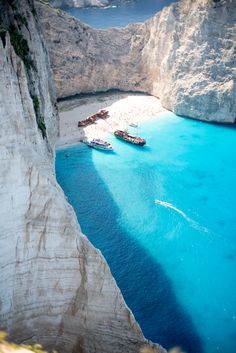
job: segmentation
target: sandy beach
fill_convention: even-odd
[[[94,95],[71,99],[59,102],[60,130],[60,136],[55,147],[59,148],[79,143],[82,139],[103,138],[108,133],[112,133],[117,129],[126,129],[132,123],[138,124],[142,121],[147,120],[166,110],[162,106],[159,99],[145,94],[137,93],[102,93]],[[78,128],[78,121],[83,119],[103,108],[107,109],[109,112],[109,117],[105,120],[100,119],[94,124],[84,128]]]

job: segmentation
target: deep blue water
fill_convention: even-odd
[[[236,128],[204,123],[178,117],[171,113],[164,113],[161,118],[155,118],[139,126],[139,134],[146,138],[148,143],[144,148],[138,148],[117,140],[109,134],[107,138],[115,148],[115,154],[108,154],[90,149],[85,146],[77,146],[58,151],[56,163],[57,177],[69,200],[74,207],[83,231],[95,246],[100,248],[106,258],[128,304],[133,311],[146,336],[168,348],[180,344],[190,353],[236,353],[236,184]],[[159,200],[169,204],[159,204],[154,201]]]
[[[172,0],[132,0],[129,2],[120,4],[115,7],[101,8],[92,8],[78,9],[74,8],[68,9],[64,9],[70,14],[93,27],[102,29],[112,27],[122,27],[127,25],[130,23],[142,22],[151,17],[157,12],[174,1]]]

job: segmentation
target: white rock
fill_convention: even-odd
[[[81,232],[72,207],[68,204],[62,191],[56,181],[54,171],[54,145],[58,130],[58,117],[54,105],[55,101],[51,83],[51,78],[46,50],[43,44],[38,23],[32,16],[33,6],[27,0],[23,0],[18,7],[18,12],[27,18],[27,28],[21,22],[21,32],[27,40],[35,69],[31,68],[26,72],[23,62],[15,53],[7,33],[5,41],[0,39],[0,198],[1,205],[0,212],[0,316],[1,328],[6,329],[17,342],[40,342],[47,349],[55,349],[59,352],[81,352],[90,353],[101,352],[105,353],[136,352],[145,339],[131,312],[127,307],[119,290],[101,253],[95,249]],[[38,95],[40,115],[44,117],[48,139],[44,140],[37,124],[33,103],[29,92],[29,88]],[[7,23],[12,22],[17,25],[8,4],[4,2],[0,7]]]

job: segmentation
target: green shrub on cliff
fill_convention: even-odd
[[[20,14],[21,13],[16,13],[15,15],[14,13],[14,18],[17,22],[23,24],[27,29],[28,27],[28,23],[26,17]]]
[[[46,126],[43,120],[38,122],[36,123],[38,123],[38,127],[40,130],[42,134],[44,140],[47,136],[46,130]]]
[[[5,48],[6,40],[6,35],[7,31],[5,27],[4,26],[0,24],[0,37],[3,43],[3,44]]]
[[[15,26],[11,25],[9,29],[10,39],[12,46],[13,46],[16,53],[23,61],[27,69],[33,68],[34,70],[35,68],[34,63],[30,57],[30,53],[29,48],[27,41],[23,36],[17,29]]]
[[[35,95],[31,95],[31,97],[32,99],[35,112],[36,113],[38,113],[40,109],[40,106],[38,97]]]

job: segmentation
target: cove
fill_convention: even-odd
[[[236,262],[236,192],[235,188],[236,172],[236,157],[235,153],[236,135],[235,126],[224,126],[205,123],[178,117],[171,113],[165,113],[140,125],[138,133],[148,141],[147,146],[141,149],[117,140],[109,134],[107,140],[113,144],[116,153],[108,154],[79,145],[57,151],[56,166],[57,179],[75,210],[82,230],[94,245],[102,251],[121,290],[127,303],[132,310],[146,337],[161,344],[167,348],[182,344],[188,353],[234,353],[236,345]]]
[[[85,8],[65,8],[65,10],[71,15],[77,18],[91,26],[95,28],[103,29],[113,27],[123,27],[131,23],[142,22],[155,15],[155,13],[171,3],[175,1],[172,0],[133,0],[129,1],[120,1],[114,2],[112,6],[104,8],[97,8],[93,7]]]

